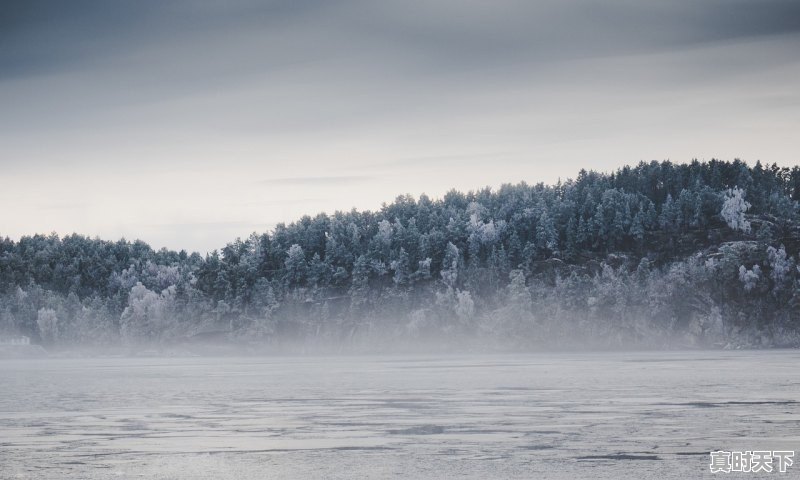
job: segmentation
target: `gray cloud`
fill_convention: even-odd
[[[0,95],[9,114],[0,118],[0,125],[16,132],[39,128],[69,129],[113,122],[123,128],[144,121],[152,109],[167,110],[164,120],[177,127],[190,116],[190,123],[225,130],[263,132],[322,132],[373,123],[377,119],[447,110],[461,103],[465,94],[517,87],[514,78],[524,81],[565,61],[673,51],[718,42],[800,32],[800,3],[792,0],[729,0],[657,2],[623,0],[562,2],[557,0],[439,1],[378,2],[357,0],[332,1],[130,2],[83,1],[10,1],[0,13],[0,79],[5,79],[8,96]],[[186,104],[193,104],[195,111],[186,112]]]
[[[498,0],[493,2],[452,0],[434,1],[379,2],[360,0],[330,1],[279,0],[264,2],[249,0],[228,1],[112,2],[101,0],[46,1],[38,0],[10,0],[0,12],[0,61],[3,75],[19,75],[79,68],[83,65],[115,61],[125,53],[178,48],[191,55],[169,60],[176,65],[204,63],[209,67],[238,64],[238,68],[262,68],[280,57],[303,60],[337,57],[363,56],[391,64],[415,64],[422,68],[469,68],[495,62],[657,50],[690,44],[800,31],[800,4],[793,0],[709,0],[701,2],[682,0],[667,2],[622,0],[561,2],[557,1]],[[237,36],[246,31],[253,36]]]
[[[748,160],[795,162],[800,103],[800,2],[789,0],[562,1],[558,0],[413,0],[393,2],[366,0],[188,0],[136,2],[9,0],[0,11],[0,201],[24,205],[4,220],[11,232],[77,227],[101,233],[170,222],[177,218],[224,218],[234,207],[238,217],[252,224],[292,220],[298,214],[333,208],[371,207],[405,192],[437,194],[453,187],[468,189],[510,181],[548,181],[573,175],[581,166],[605,170],[642,159],[740,156]],[[83,217],[29,209],[22,198],[32,205],[50,205],[68,197],[71,205],[88,205]],[[203,230],[218,240],[223,231],[211,225],[184,228],[194,245],[205,245]],[[282,199],[264,198],[266,190],[280,192]],[[181,234],[177,229],[168,240],[175,247]],[[326,198],[305,204],[297,199]]]

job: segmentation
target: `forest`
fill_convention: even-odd
[[[551,185],[521,183],[463,193],[454,190],[439,198],[400,196],[378,210],[322,213],[236,240],[207,255],[153,248],[141,241],[110,241],[78,235],[37,234],[14,240],[0,237],[0,334],[22,334],[48,349],[109,346],[166,348],[210,338],[254,348],[335,348],[368,351],[396,348],[515,350],[636,347],[663,348],[699,347],[748,348],[800,346],[800,206],[800,168],[713,160],[687,163],[644,162],[608,173],[581,170],[575,178]]]

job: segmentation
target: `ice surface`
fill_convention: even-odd
[[[796,450],[800,442],[800,351],[695,351],[689,352],[456,356],[225,358],[114,358],[0,361],[0,478],[60,479],[65,478],[249,479],[320,478],[696,478],[709,477],[709,450]]]

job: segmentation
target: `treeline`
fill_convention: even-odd
[[[609,174],[581,171],[576,179],[551,185],[523,183],[465,193],[451,191],[442,198],[401,196],[378,211],[321,213],[230,244],[208,255],[152,249],[142,241],[107,241],[80,236],[34,235],[16,241],[0,238],[0,332],[25,334],[45,345],[175,343],[206,332],[222,332],[230,340],[266,344],[288,341],[378,347],[404,341],[431,341],[499,348],[531,348],[569,344],[620,345],[720,344],[760,346],[797,344],[800,319],[800,274],[798,270],[800,169],[712,160],[685,164],[651,162],[623,168]]]

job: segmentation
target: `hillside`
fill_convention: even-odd
[[[521,183],[466,193],[451,191],[441,199],[401,196],[378,211],[323,213],[233,242],[207,256],[153,249],[141,241],[104,241],[75,234],[61,238],[54,234],[0,240],[0,332],[21,333],[46,346],[174,344],[211,334],[232,341],[266,346],[290,343],[350,346],[364,350],[413,345],[503,349],[639,346],[797,346],[800,342],[800,271],[797,266],[800,243],[800,169],[712,160],[682,164],[650,162],[605,173],[580,171],[577,178],[553,185]]]

